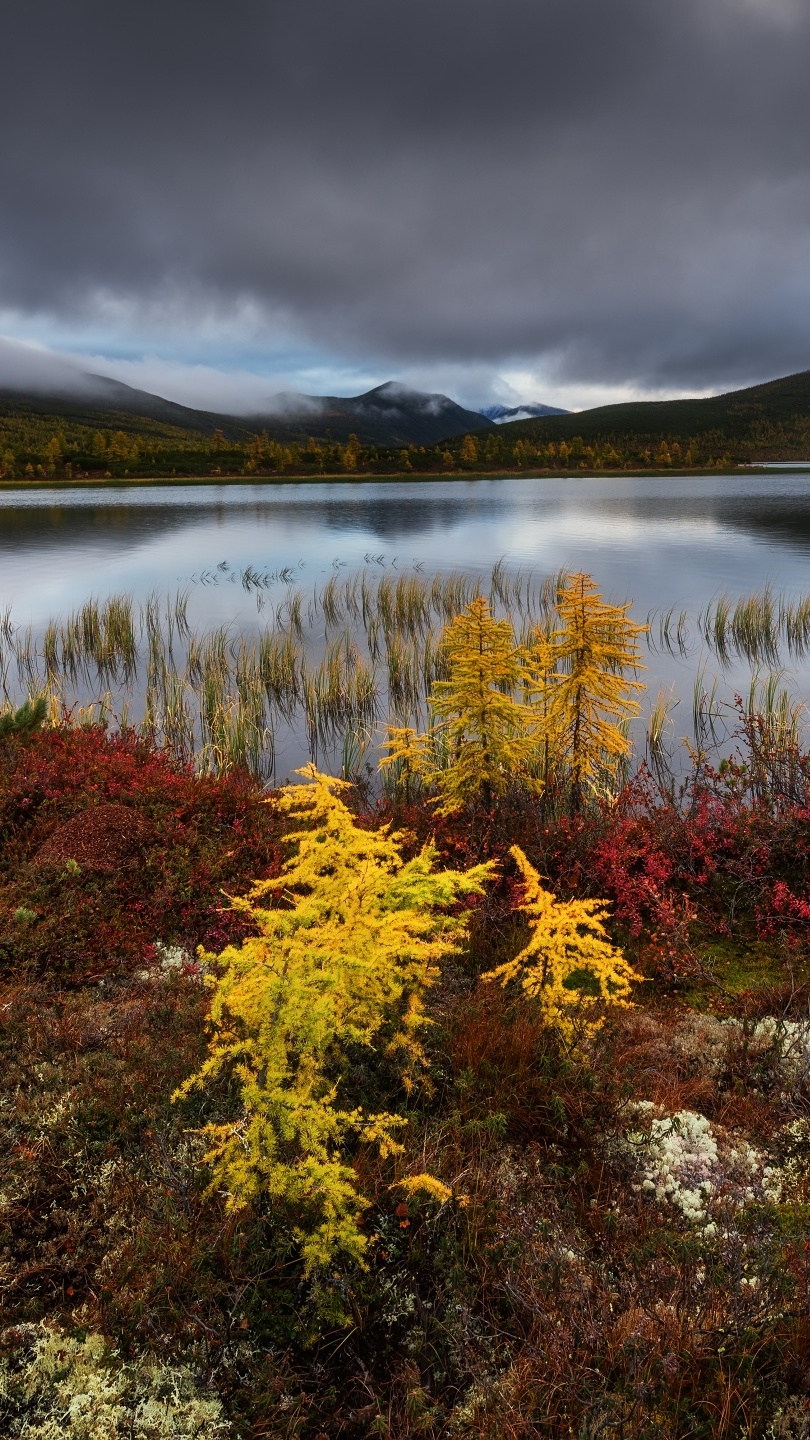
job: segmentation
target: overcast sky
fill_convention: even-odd
[[[0,102],[0,333],[191,404],[249,409],[281,387],[349,394],[395,377],[476,405],[496,399],[543,400],[576,408],[614,398],[721,391],[810,367],[810,0],[263,0],[14,0],[3,6]],[[0,345],[0,384],[31,367],[46,375],[48,356]]]

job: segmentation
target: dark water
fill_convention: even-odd
[[[396,572],[418,565],[426,573],[457,568],[486,573],[497,560],[544,575],[564,567],[589,571],[610,600],[633,600],[633,616],[642,621],[652,609],[674,606],[696,613],[723,590],[734,596],[766,586],[793,597],[810,588],[810,470],[738,477],[584,478],[210,486],[134,487],[0,492],[0,608],[11,602],[15,623],[37,627],[75,608],[89,597],[125,591],[142,600],[150,590],[190,589],[189,617],[193,624],[257,623],[256,596],[243,590],[237,573],[249,565],[262,572],[293,569],[297,586],[320,586],[333,572],[366,566]],[[648,684],[675,684],[685,702],[690,696],[697,655],[688,661],[651,656]],[[787,677],[804,699],[808,694],[808,674],[804,666]],[[723,683],[732,689],[747,684],[743,667],[727,673]],[[226,560],[230,571],[216,570]]]

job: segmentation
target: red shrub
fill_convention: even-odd
[[[78,979],[143,965],[146,948],[158,941],[217,949],[243,933],[243,922],[228,909],[227,893],[244,890],[251,879],[276,874],[279,864],[278,825],[265,797],[248,776],[198,777],[131,734],[108,736],[101,727],[66,728],[43,731],[9,751],[0,774],[0,854],[2,858],[0,960],[7,967],[31,966]],[[121,848],[122,835],[105,834],[109,862],[99,867],[89,836],[100,828],[92,817],[109,817],[117,812],[129,816],[130,844]]]

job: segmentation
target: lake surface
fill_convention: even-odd
[[[189,620],[202,628],[228,623],[250,629],[261,623],[256,594],[239,583],[247,566],[265,575],[288,571],[267,594],[289,582],[314,589],[333,575],[367,567],[392,574],[418,566],[424,574],[459,569],[486,574],[497,560],[544,575],[565,568],[591,572],[607,599],[633,602],[633,617],[643,621],[651,610],[673,607],[697,613],[722,591],[736,596],[769,586],[791,598],[810,590],[810,470],[747,476],[630,477],[279,484],[53,489],[0,492],[0,610],[11,604],[14,623],[41,629],[49,619],[63,617],[90,597],[127,592],[142,601],[150,591],[190,590]],[[697,657],[652,656],[647,679],[651,689],[673,683],[689,706]],[[804,663],[788,674],[801,699],[810,697],[810,675]],[[728,691],[747,685],[747,667],[735,664],[723,676]]]
[[[295,567],[298,583],[319,583],[337,566],[359,568],[368,563],[403,569],[419,564],[426,572],[459,568],[485,572],[502,556],[511,565],[549,573],[563,567],[588,570],[611,598],[632,598],[638,611],[669,605],[698,610],[721,590],[736,594],[766,585],[795,594],[810,586],[810,470],[788,474],[643,478],[587,478],[205,486],[50,489],[0,492],[0,604],[12,603],[17,623],[39,623],[76,607],[87,598],[125,590],[142,599],[150,589],[195,588],[192,611],[218,620],[249,612],[251,604],[236,586],[201,586],[198,577],[226,560],[234,572],[251,565],[264,572]]]

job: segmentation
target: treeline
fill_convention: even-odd
[[[456,438],[434,447],[364,445],[353,435],[345,443],[311,438],[304,443],[282,443],[263,432],[246,441],[234,441],[218,431],[212,436],[183,432],[166,436],[144,435],[113,429],[76,431],[68,426],[48,434],[47,427],[28,426],[21,437],[7,421],[0,421],[0,479],[130,478],[171,475],[184,476],[207,475],[273,477],[315,477],[325,475],[479,472],[483,474],[495,470],[594,470],[727,467],[740,459],[717,444],[646,439],[648,443],[586,443],[577,435],[570,441],[537,443],[500,434]]]
[[[119,478],[175,475],[316,476],[320,474],[383,473],[456,468],[455,458],[440,448],[362,445],[354,434],[345,442],[310,438],[302,442],[282,442],[265,432],[237,440],[218,429],[210,435],[152,423],[144,434],[131,426],[96,428],[55,421],[52,417],[0,415],[0,479],[30,479]]]
[[[729,444],[728,437],[716,432],[682,441],[670,435],[605,435],[587,439],[578,434],[556,439],[542,434],[536,438],[523,432],[514,434],[511,425],[506,432],[488,435],[483,439],[469,435],[450,441],[446,448],[457,468],[558,470],[684,469],[721,467],[725,468],[752,458]]]
[[[0,479],[103,478],[194,476],[316,477],[320,475],[380,475],[515,472],[706,470],[767,461],[805,461],[810,455],[810,371],[725,395],[669,401],[638,401],[495,426],[423,444],[416,411],[401,436],[369,433],[358,418],[358,434],[346,434],[346,416],[334,415],[338,435],[320,426],[318,434],[308,434],[303,417],[294,427],[280,418],[263,422],[191,411],[159,401],[160,414],[48,400],[18,399],[0,393]]]
[[[344,442],[328,439],[283,442],[266,432],[235,439],[218,430],[209,435],[148,421],[142,431],[133,426],[101,428],[83,426],[55,417],[10,414],[0,416],[0,479],[53,479],[197,476],[315,477],[325,475],[489,473],[494,470],[525,471],[701,470],[771,459],[803,459],[810,451],[810,423],[759,425],[743,436],[731,437],[720,428],[685,438],[670,434],[558,435],[561,419],[570,433],[578,417],[554,417],[554,422],[528,422],[484,434],[454,437],[435,446],[364,444],[353,434]]]

